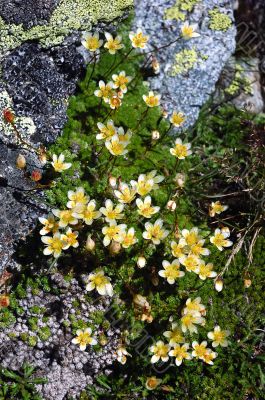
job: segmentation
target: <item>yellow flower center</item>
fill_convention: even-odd
[[[193,28],[190,26],[184,26],[182,30],[183,36],[192,37],[193,32]]]
[[[170,278],[174,279],[178,277],[179,275],[179,267],[176,265],[170,265],[166,267],[165,272],[165,276],[168,278]]]
[[[141,47],[147,43],[147,37],[144,37],[142,33],[138,33],[140,34],[136,34],[133,39],[133,42],[136,47]]]
[[[96,286],[100,286],[107,283],[107,279],[106,277],[102,275],[99,275],[93,278],[93,282],[94,282]]]
[[[53,238],[51,244],[52,249],[55,251],[61,251],[63,246],[63,245],[62,241],[58,238]]]
[[[198,237],[196,233],[195,232],[191,232],[185,237],[186,243],[187,241],[188,246],[191,246],[196,244],[198,240]]]
[[[164,345],[160,345],[156,347],[156,354],[161,357],[166,357],[167,355],[168,350],[166,346]]]
[[[99,40],[97,38],[93,37],[89,38],[87,40],[87,45],[88,49],[93,50],[97,50],[99,47]]]
[[[87,331],[86,333],[84,332],[85,333],[80,333],[78,337],[78,342],[79,340],[80,345],[85,345],[90,343],[91,341],[91,337],[89,333]]]
[[[174,148],[177,157],[187,157],[188,153],[187,155],[187,147],[184,145],[177,143],[175,146],[175,150]]]
[[[180,125],[184,122],[185,118],[181,115],[179,114],[173,113],[172,118],[172,123],[175,125]]]
[[[215,331],[214,334],[214,341],[221,342],[225,339],[225,332],[219,331]]]
[[[207,349],[206,351],[206,346],[202,345],[196,345],[194,348],[196,352],[198,357],[204,357],[206,353]]]
[[[221,247],[226,244],[226,241],[222,233],[217,233],[219,234],[216,234],[213,241],[216,246],[220,246]]]

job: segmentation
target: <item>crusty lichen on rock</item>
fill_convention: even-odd
[[[211,30],[226,31],[231,27],[232,23],[232,22],[231,18],[227,15],[221,12],[220,11],[216,6],[213,10],[210,10],[208,14],[209,14],[210,18],[209,27]]]
[[[181,74],[186,73],[193,68],[198,61],[198,54],[197,50],[193,47],[192,49],[184,49],[175,55],[175,61],[172,67],[170,74],[171,76],[175,76]]]
[[[32,40],[39,40],[41,44],[47,47],[62,43],[66,36],[77,30],[90,30],[93,24],[95,24],[99,21],[111,21],[120,16],[125,10],[133,5],[133,0],[95,0],[97,1],[89,0],[62,0],[54,11],[47,25],[38,25],[26,30],[22,24],[18,25],[14,24],[7,24],[0,16],[0,32],[1,30],[0,56],[5,54],[6,52],[15,48],[25,41]]]

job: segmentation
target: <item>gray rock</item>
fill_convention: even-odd
[[[177,2],[173,0],[136,0],[134,30],[138,27],[143,29],[150,37],[149,49],[154,48],[161,49],[156,52],[156,56],[160,65],[160,73],[148,79],[152,90],[158,91],[162,96],[162,105],[170,113],[174,110],[186,114],[186,120],[184,127],[192,126],[197,118],[201,107],[208,99],[215,89],[215,85],[225,64],[235,49],[235,40],[236,30],[233,25],[225,31],[219,30],[213,30],[209,28],[210,17],[208,12],[216,7],[224,14],[229,16],[233,21],[233,2],[228,0],[223,2],[216,0],[199,0],[191,13],[186,13],[185,20],[192,24],[198,24],[197,32],[202,36],[188,40],[181,38],[176,41],[180,34],[181,21],[165,19],[165,11]],[[176,59],[176,55],[185,49],[195,50],[197,59],[192,68],[186,70],[173,76],[174,64]],[[170,42],[176,42],[169,46]]]

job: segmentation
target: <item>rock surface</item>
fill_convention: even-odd
[[[148,79],[151,87],[162,95],[162,105],[171,113],[173,109],[186,115],[185,127],[192,126],[197,119],[200,108],[214,91],[216,83],[225,64],[235,49],[235,40],[236,30],[232,23],[233,19],[232,1],[207,0],[195,1],[156,0],[152,1],[144,0],[136,0],[136,10],[135,27],[142,27],[150,37],[150,45],[158,49],[156,56],[160,64],[160,73]],[[180,37],[180,28],[184,20],[198,25],[196,30],[201,36],[187,40]],[[222,15],[228,16],[221,18],[227,23],[230,19],[231,26],[214,23],[209,13],[216,8]],[[182,17],[178,21],[175,16],[179,16],[179,9],[175,8],[177,4],[184,4],[184,8],[190,4],[191,12],[181,10]],[[218,29],[211,29],[210,26]]]
[[[47,209],[38,191],[33,190],[34,186],[14,164],[19,153],[26,155],[30,171],[35,168],[42,169],[37,157],[32,151],[27,150],[17,136],[11,124],[6,121],[5,114],[6,110],[12,112],[15,118],[15,125],[23,140],[35,147],[52,143],[60,133],[67,119],[66,112],[69,96],[73,94],[76,89],[76,84],[85,68],[84,61],[78,50],[81,32],[91,28],[92,24],[96,24],[99,29],[103,29],[111,20],[123,15],[124,11],[132,4],[132,0],[103,1],[81,0],[77,3],[73,0],[31,0],[27,1],[17,0],[0,1],[0,29],[1,33],[0,54],[2,61],[2,68],[0,78],[0,222],[0,272],[8,266],[15,265],[12,256],[17,240],[26,236],[37,221],[37,216]]]

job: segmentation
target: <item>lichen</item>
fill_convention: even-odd
[[[232,23],[232,21],[229,16],[225,14],[220,12],[220,11],[217,7],[209,11],[210,20],[209,25],[210,30],[226,31],[231,27]]]
[[[27,30],[22,25],[8,24],[0,17],[0,29],[1,33],[0,56],[17,47],[23,42],[31,40],[37,40],[45,47],[53,46],[62,43],[66,36],[75,31],[82,30],[91,30],[92,24],[96,24],[100,20],[107,21],[111,21],[122,15],[123,11],[134,4],[132,0],[115,0],[111,1],[99,0],[95,1],[89,0],[80,0],[77,2],[74,0],[62,0],[54,11],[50,19],[49,24],[45,25],[35,26]]]
[[[170,7],[165,10],[164,18],[167,20],[171,20],[184,21],[186,17],[186,13],[182,11],[184,11],[191,12],[196,4],[201,0],[177,0],[174,6]]]
[[[197,50],[193,47],[192,49],[184,49],[175,55],[175,61],[172,67],[170,75],[175,76],[181,74],[186,73],[193,68],[198,61],[198,54]]]

